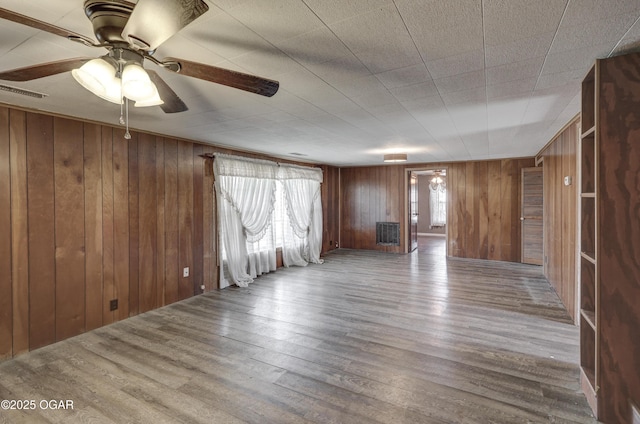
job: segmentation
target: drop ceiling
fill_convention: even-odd
[[[132,109],[129,119],[133,128],[212,144],[311,162],[342,166],[382,164],[383,153],[407,152],[411,163],[533,156],[579,111],[581,81],[594,60],[640,48],[640,0],[355,0],[206,0],[211,10],[162,45],[154,56],[159,58],[173,56],[279,80],[281,90],[271,99],[168,72],[148,62],[144,66],[157,71],[188,106],[188,112],[165,115],[159,107]],[[98,98],[79,86],[68,72],[24,83],[6,82],[1,83],[48,94],[42,100],[0,90],[0,102],[13,105],[118,125],[119,107]],[[74,57],[97,57],[105,52],[4,20],[0,20],[0,71]],[[91,25],[85,15],[81,0],[0,0],[0,6],[94,38]]]

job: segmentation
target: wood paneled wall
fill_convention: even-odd
[[[534,158],[485,161],[412,165],[411,168],[446,168],[448,189],[448,255],[456,257],[499,260],[516,262],[520,260],[520,175],[522,167],[534,166]],[[406,165],[341,168],[341,237],[342,247],[349,248],[380,250],[399,253],[404,251],[405,225],[405,192]],[[401,222],[401,246],[375,246],[375,224],[379,221]]]
[[[198,155],[213,152],[213,147],[135,132],[131,140],[124,140],[122,129],[8,108],[0,107],[0,359],[7,358],[194,295],[217,286],[214,216],[213,175],[205,170],[205,161]],[[110,312],[109,301],[118,298],[118,309]],[[182,278],[183,267],[190,267],[190,277]]]
[[[535,166],[533,158],[467,162],[448,165],[448,255],[454,257],[495,260],[517,262],[521,261],[521,228],[520,223],[521,187],[520,181],[522,168]]]
[[[404,240],[405,224],[404,220],[405,198],[404,194],[405,186],[405,167],[400,165],[346,168],[340,168],[340,237],[341,247],[345,248],[379,250],[389,252],[400,253],[404,251]],[[401,240],[400,246],[376,246],[376,222],[400,222]]]
[[[579,121],[576,117],[541,152],[539,156],[543,158],[544,180],[543,184],[544,200],[544,274],[556,291],[570,314],[576,320],[577,318],[576,302],[577,290],[577,250],[576,246],[577,234],[577,207],[579,178],[577,172],[577,155],[578,127]],[[572,176],[572,183],[569,187],[564,185],[564,176]]]
[[[321,186],[321,190],[323,214],[323,235],[322,254],[335,249],[339,244],[339,235],[340,213],[339,196],[340,168],[329,166],[323,166],[323,183]]]

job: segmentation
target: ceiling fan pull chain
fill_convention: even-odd
[[[126,124],[126,130],[124,136],[124,138],[128,140],[131,139],[131,135],[129,132],[129,103],[127,98],[125,97],[124,96],[126,114],[126,120],[125,118]]]
[[[123,110],[124,105],[123,107],[124,98],[121,94],[120,97],[120,113],[119,122],[121,125],[125,125],[125,121],[123,115],[124,111]],[[122,92],[122,81],[120,78],[120,93],[123,93]]]

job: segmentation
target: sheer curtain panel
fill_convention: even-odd
[[[306,266],[309,262],[316,263],[321,263],[320,254],[322,243],[322,209],[320,191],[320,187],[323,177],[321,169],[315,168],[300,167],[291,165],[281,165],[279,171],[278,178],[282,185],[283,199],[282,203],[285,211],[283,215],[283,262],[285,266]]]
[[[217,197],[221,251],[223,268],[220,274],[220,287],[225,287],[232,283],[244,288],[260,273],[275,269],[275,247],[271,233],[273,229],[273,214],[275,198],[275,187],[278,169],[273,162],[234,157],[229,155],[216,154],[213,167]],[[272,240],[270,246],[258,246],[257,253],[255,244],[266,244],[265,236]],[[250,250],[252,255],[250,268],[249,263]],[[267,253],[261,253],[261,247]],[[227,281],[227,277],[232,281]]]

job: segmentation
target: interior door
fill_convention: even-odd
[[[521,206],[521,232],[522,236],[521,251],[521,262],[529,264],[543,265],[543,167],[536,167],[534,168],[523,168],[521,178],[522,197]]]
[[[409,224],[410,232],[410,245],[409,252],[413,251],[417,248],[418,244],[418,179],[415,173],[411,172],[409,184],[409,196],[410,220]]]

